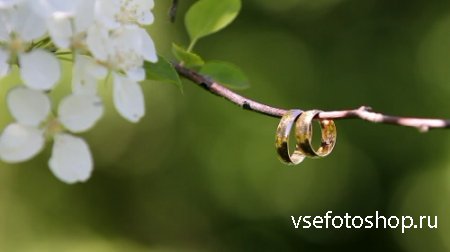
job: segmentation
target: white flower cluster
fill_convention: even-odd
[[[83,139],[70,134],[84,132],[93,127],[103,114],[104,108],[97,91],[98,82],[103,79],[110,73],[113,77],[113,101],[118,113],[131,122],[138,122],[145,113],[143,92],[138,82],[145,79],[144,61],[157,62],[157,57],[152,39],[142,26],[151,24],[153,20],[152,9],[154,4],[152,0],[0,0],[0,78],[7,75],[14,64],[18,66],[23,84],[13,88],[7,93],[6,102],[12,116],[16,121],[6,127],[0,135],[0,159],[5,162],[15,163],[31,159],[42,150],[47,140],[54,140],[49,166],[55,176],[66,183],[84,182],[90,177],[93,167],[93,163],[89,147]],[[62,99],[58,105],[56,114],[52,114],[52,105],[48,94],[60,80],[61,74],[60,63],[58,57],[72,55],[73,64],[72,77],[72,93]]]

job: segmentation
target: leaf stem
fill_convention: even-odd
[[[192,39],[187,49],[187,52],[191,52],[193,49],[197,41],[197,39],[193,39],[193,41]]]

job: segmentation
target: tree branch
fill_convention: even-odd
[[[172,0],[172,4],[171,5],[168,13],[170,20],[172,23],[175,22],[177,12],[179,1],[180,0]]]
[[[372,111],[370,107],[362,106],[360,108],[348,110],[332,111],[325,111],[318,114],[316,118],[325,119],[360,119],[374,123],[378,123],[417,128],[422,132],[426,132],[430,129],[446,128],[450,128],[450,120],[446,119],[419,118],[405,117],[386,115]],[[218,96],[222,97],[244,109],[270,116],[280,118],[288,111],[285,109],[277,108],[249,99],[238,94],[211,79],[183,66],[179,64],[174,64],[175,68],[180,75],[204,88],[208,91]]]

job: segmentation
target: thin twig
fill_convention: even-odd
[[[362,106],[360,108],[348,110],[332,111],[325,111],[318,114],[316,118],[325,119],[360,119],[374,123],[392,124],[393,125],[417,128],[422,132],[426,132],[430,129],[445,128],[450,128],[450,120],[446,119],[419,118],[405,117],[386,115],[372,111],[370,107]],[[288,111],[285,109],[277,108],[251,100],[236,93],[211,79],[181,65],[175,64],[174,66],[179,74],[185,78],[199,85],[208,91],[214,94],[224,98],[244,109],[256,112],[273,117],[281,117]]]
[[[172,23],[175,22],[177,10],[178,9],[178,5],[179,1],[177,0],[172,0],[172,4],[171,5],[168,13],[169,15],[170,20]]]

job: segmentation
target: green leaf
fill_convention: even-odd
[[[164,58],[160,56],[159,55],[157,63],[145,62],[144,67],[146,72],[146,76],[147,80],[152,80],[171,83],[171,84],[175,84],[180,90],[182,92],[183,92],[183,88],[178,74],[171,63]]]
[[[201,68],[200,73],[207,76],[212,78],[213,80],[217,82],[233,89],[245,89],[250,87],[248,79],[244,73],[236,66],[230,63],[218,61],[212,61],[208,62]]]
[[[202,66],[204,63],[203,59],[198,55],[194,53],[190,52],[179,46],[174,43],[172,45],[172,51],[175,57],[187,67],[191,67]]]
[[[185,17],[185,24],[191,40],[191,45],[195,44],[198,39],[216,32],[222,29],[231,23],[239,13],[241,6],[241,0],[199,0],[189,9]]]

